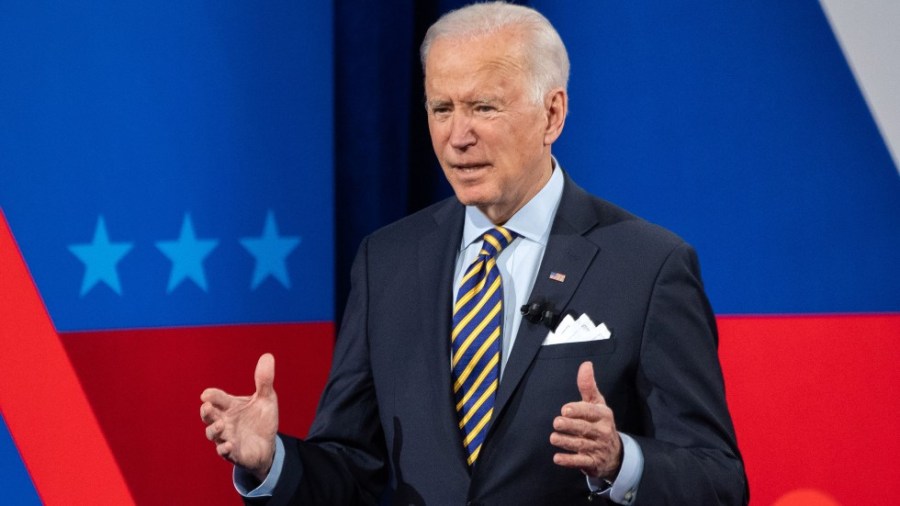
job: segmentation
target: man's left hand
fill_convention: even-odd
[[[612,481],[617,476],[622,460],[622,443],[615,426],[612,410],[608,407],[596,384],[592,363],[588,361],[581,364],[577,376],[577,384],[582,398],[580,402],[574,402],[563,405],[560,416],[556,417],[553,422],[554,431],[549,438],[552,445],[572,453],[555,453],[553,462],[564,467],[579,469],[587,475]]]

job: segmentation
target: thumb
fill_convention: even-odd
[[[606,403],[598,388],[595,380],[592,362],[586,361],[580,365],[577,376],[577,385],[583,401],[594,404]]]
[[[266,397],[270,396],[275,392],[273,387],[275,371],[275,363],[274,356],[269,353],[264,353],[259,359],[256,367],[254,376],[257,396],[262,397]]]

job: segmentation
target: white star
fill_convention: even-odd
[[[162,241],[156,242],[156,246],[173,262],[166,293],[171,293],[184,279],[191,279],[202,291],[207,291],[207,286],[203,264],[205,259],[217,245],[219,241],[212,239],[199,241],[196,237],[190,215],[188,212],[184,217],[179,237],[176,241]]]
[[[258,238],[241,238],[240,243],[256,258],[256,263],[251,284],[251,290],[256,289],[268,276],[272,276],[286,288],[290,288],[290,281],[285,262],[286,257],[300,244],[301,240],[300,236],[280,236],[278,231],[273,212],[268,210],[262,235]]]
[[[80,293],[82,297],[101,281],[111,288],[116,294],[121,295],[121,287],[116,268],[117,263],[133,248],[133,243],[110,243],[103,216],[101,214],[98,218],[92,242],[88,244],[76,244],[68,246],[69,250],[85,264],[85,272]]]

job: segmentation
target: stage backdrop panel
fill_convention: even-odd
[[[892,72],[876,72],[880,46],[884,66],[897,57],[887,48],[900,46],[898,9],[880,1],[828,12],[844,29],[840,40],[818,2],[584,2],[533,2],[557,26],[570,51],[572,73],[567,128],[554,150],[563,167],[588,189],[682,235],[698,249],[709,295],[720,320],[722,357],[730,402],[749,477],[753,504],[779,506],[892,503],[900,492],[896,455],[900,447],[891,425],[900,415],[900,398],[889,389],[898,381],[896,363],[900,341],[900,181],[886,134],[898,131],[896,111],[876,109],[892,102],[879,93]],[[865,63],[868,102],[847,59]],[[861,11],[860,19],[888,19],[859,31],[851,11]],[[850,38],[870,31],[868,45]]]
[[[3,309],[0,402],[4,426],[0,456],[4,503],[41,499],[48,503],[239,503],[230,482],[230,466],[216,456],[199,419],[199,394],[205,386],[217,386],[251,394],[255,359],[264,351],[276,352],[278,392],[293,402],[283,405],[283,430],[305,434],[329,366],[333,337],[333,77],[332,4],[324,1],[258,3],[189,1],[167,4],[101,1],[87,3],[6,2],[0,17],[0,198],[4,230],[2,274]],[[54,443],[79,450],[53,456]],[[62,401],[72,412],[46,409]]]

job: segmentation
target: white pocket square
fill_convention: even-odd
[[[571,315],[566,315],[560,322],[555,331],[550,331],[544,340],[542,346],[605,340],[611,338],[611,332],[603,322],[596,326],[593,322],[586,314],[582,314],[578,319],[574,319]]]

